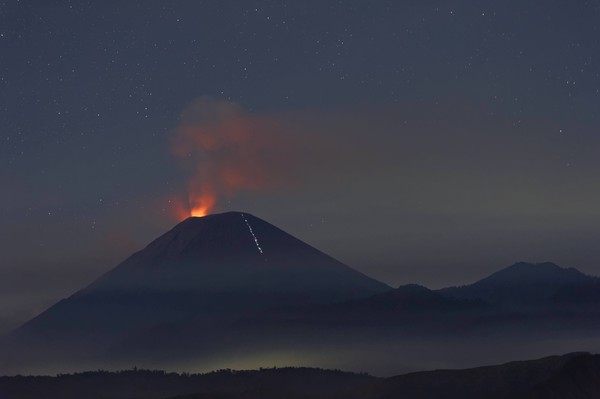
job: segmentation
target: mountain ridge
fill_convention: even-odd
[[[473,283],[461,286],[448,287],[436,290],[440,294],[449,297],[468,299],[481,299],[493,304],[509,307],[547,303],[553,295],[559,291],[568,287],[591,283],[600,281],[597,277],[587,275],[574,268],[564,268],[550,262],[534,263],[519,262],[498,271]]]

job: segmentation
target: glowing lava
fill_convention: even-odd
[[[195,217],[203,217],[210,213],[214,206],[217,199],[213,196],[203,196],[198,198],[190,198],[190,216]]]
[[[191,209],[190,214],[191,217],[203,217],[207,215],[208,213],[208,212],[207,208],[203,207],[198,207]]]

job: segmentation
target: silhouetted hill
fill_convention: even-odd
[[[539,263],[534,263],[518,262],[506,268],[494,273],[478,283],[493,285],[538,284],[559,285],[564,284],[584,282],[589,280],[589,277],[574,268],[563,268],[551,262]]]
[[[403,397],[414,399],[434,399],[438,398],[451,399],[510,399],[541,398],[580,399],[600,397],[600,356],[581,353],[568,354],[570,355],[548,357],[537,360],[513,362],[501,365],[461,370],[441,370],[415,373],[389,378],[378,384],[371,391],[363,393],[362,397],[372,399],[387,399]]]
[[[563,268],[551,263],[525,263],[521,262],[508,267],[470,285],[440,289],[437,292],[447,297],[470,299],[481,299],[492,304],[511,307],[516,307],[522,310],[528,306],[547,305],[549,300],[560,291],[569,287],[577,287],[600,281],[598,278],[586,275],[573,268]]]
[[[278,398],[329,399],[389,399],[394,398],[433,399],[589,399],[600,397],[600,356],[583,353],[574,353],[562,356],[552,356],[536,360],[512,362],[500,365],[457,370],[440,370],[412,373],[384,379],[377,378],[366,375],[319,369],[299,368],[266,369],[235,372],[227,370],[198,375],[182,375],[157,371],[91,372],[53,377],[0,377],[0,397],[10,399],[97,399],[156,399],[160,398],[195,399],[274,399]]]
[[[360,326],[371,329],[375,327],[389,326],[401,326],[404,331],[422,331],[426,329],[435,329],[435,333],[446,333],[457,328],[462,323],[466,323],[469,317],[479,317],[490,312],[490,308],[484,301],[448,298],[441,295],[420,285],[411,284],[402,286],[383,293],[360,299],[355,299],[338,303],[281,309],[264,312],[251,319],[246,320],[246,324],[253,324],[260,326],[266,323],[270,324],[272,330],[275,323],[288,323],[292,329],[297,325],[312,326],[317,329],[324,326],[337,327]]]
[[[562,287],[555,292],[550,298],[553,303],[557,305],[595,306],[600,305],[600,280],[596,279],[592,281],[577,284],[573,284]]]
[[[484,302],[480,300],[459,300],[452,298],[445,297],[425,287],[415,284],[409,284],[397,288],[384,293],[361,299],[355,299],[339,304],[330,305],[330,307],[352,309],[385,310],[419,312],[431,310],[438,311],[456,310],[461,309],[486,306]]]
[[[520,395],[520,399],[591,399],[600,397],[600,359],[598,355],[593,356],[582,356],[571,359],[567,362],[551,377],[539,383],[526,392]]]

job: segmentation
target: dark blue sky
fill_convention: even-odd
[[[190,175],[173,156],[171,148],[181,113],[199,98],[237,110],[246,119],[276,122],[293,160],[278,162],[277,145],[259,145],[268,152],[261,170],[277,171],[278,184],[230,193],[218,201],[216,210],[242,210],[266,219],[354,267],[392,285],[416,281],[433,287],[467,282],[518,260],[552,261],[600,275],[600,156],[600,1],[378,1],[31,1],[0,2],[0,251],[0,329],[15,325],[88,283],[177,222],[173,203],[186,198]]]

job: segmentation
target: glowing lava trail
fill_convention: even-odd
[[[245,217],[244,214],[241,214],[241,216],[249,229],[250,233],[252,236],[254,240],[258,250],[262,255],[263,251],[260,246],[256,236],[255,235],[248,221]]]

